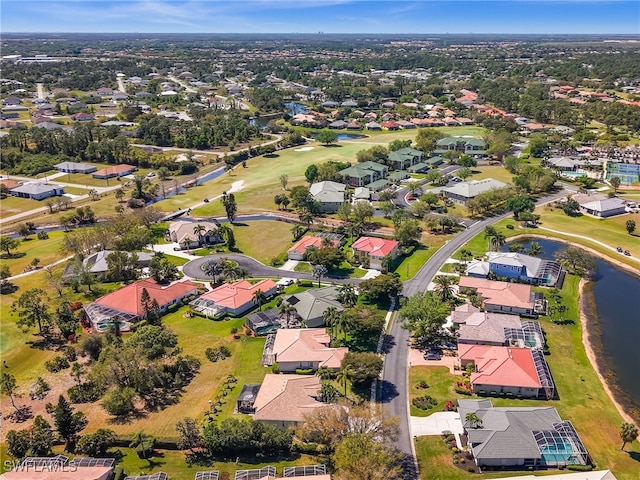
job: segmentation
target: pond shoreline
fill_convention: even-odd
[[[582,278],[579,283],[579,293],[578,302],[582,342],[589,361],[609,397],[624,421],[637,425],[640,424],[640,411],[634,409],[633,414],[623,406],[624,401],[628,398],[627,394],[620,390],[613,380],[608,380],[606,375],[610,370],[602,354],[596,356],[596,351],[603,350],[598,345],[598,341],[594,335],[595,321],[593,317],[595,309],[589,305],[589,296],[586,292],[590,282]],[[527,233],[509,237],[506,241],[522,240],[526,238],[537,238],[554,241],[578,247],[611,264],[636,276],[639,274],[638,270],[625,263],[605,255],[593,249],[578,243],[551,236]]]
[[[593,309],[589,307],[588,296],[584,294],[589,281],[581,279],[579,285],[579,308],[580,322],[582,333],[582,342],[587,356],[604,389],[624,421],[635,424],[640,423],[640,419],[633,418],[631,414],[622,404],[623,398],[627,396],[613,383],[610,383],[602,372],[610,371],[604,361],[598,359],[603,359],[602,355],[596,355],[596,348],[602,350],[595,345],[596,341],[593,337],[594,319],[587,313]]]

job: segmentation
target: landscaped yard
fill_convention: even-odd
[[[404,281],[414,277],[419,270],[424,264],[451,236],[447,235],[437,235],[423,234],[421,242],[408,256],[397,258],[395,267],[392,267],[392,271],[400,276],[400,280]]]
[[[428,416],[435,412],[442,411],[447,401],[460,397],[454,390],[455,382],[462,380],[462,376],[450,374],[448,367],[442,366],[433,367],[429,366],[415,366],[410,368],[409,389],[410,416]],[[439,404],[432,409],[427,411],[416,408],[412,403],[414,398],[425,396],[426,395],[433,397]],[[426,388],[419,388],[420,382],[424,382],[429,386]]]
[[[568,275],[562,290],[563,303],[569,307],[564,317],[577,323],[562,325],[553,324],[546,317],[540,318],[551,353],[547,358],[560,400],[548,401],[497,399],[492,399],[494,406],[553,406],[557,408],[561,418],[572,421],[598,468],[610,468],[619,480],[636,478],[638,466],[636,458],[640,455],[640,442],[629,443],[626,448],[631,454],[620,451],[619,429],[622,419],[607,395],[588,359],[582,344],[577,302],[578,278]],[[411,399],[418,392],[422,395],[430,395],[440,401],[460,397],[448,385],[458,379],[441,367],[411,367],[409,383]],[[452,466],[450,459],[443,463],[440,455],[449,454],[439,437],[435,438],[420,438],[417,444],[418,457],[422,472],[429,472],[429,478],[469,478],[473,476]],[[431,387],[416,391],[415,385],[422,379]]]

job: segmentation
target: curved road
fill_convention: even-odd
[[[310,280],[318,280],[312,274],[301,272],[289,271],[267,266],[248,256],[239,254],[214,254],[192,260],[183,266],[183,273],[187,276],[197,279],[213,280],[213,277],[206,275],[202,270],[202,265],[210,260],[224,258],[237,262],[239,266],[248,270],[253,276],[264,277],[277,277],[292,278]],[[362,279],[345,278],[326,276],[321,280],[339,283],[361,283]]]
[[[391,347],[385,357],[381,395],[381,401],[391,415],[397,415],[400,420],[400,434],[396,446],[408,457],[405,466],[407,479],[420,479],[416,466],[413,441],[411,434],[410,427],[408,396],[408,362],[410,335],[408,331],[402,328],[402,323],[396,318],[391,327],[389,335],[392,339],[389,343]],[[483,231],[485,227],[511,215],[511,211],[503,214],[487,218],[472,225],[449,241],[434,254],[422,267],[414,277],[403,284],[403,295],[409,297],[419,292],[425,291],[430,283],[441,267],[452,254],[475,236]],[[565,196],[564,191],[544,197],[538,200],[537,204],[543,204]]]

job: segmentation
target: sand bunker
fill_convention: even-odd
[[[296,149],[293,150],[296,152],[303,152],[312,150],[316,147],[310,146],[308,147],[304,147]]]

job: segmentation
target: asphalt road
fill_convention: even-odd
[[[263,277],[289,278],[311,280],[318,280],[311,274],[307,273],[283,270],[265,265],[259,262],[251,257],[239,254],[214,254],[192,260],[183,266],[183,273],[190,277],[205,280],[212,280],[213,278],[205,274],[202,269],[202,265],[209,260],[224,258],[237,262],[239,266],[248,270],[254,276]],[[327,276],[322,278],[322,282],[349,283],[360,283],[362,279],[342,278]]]
[[[418,479],[419,475],[416,469],[410,427],[408,396],[408,360],[410,336],[409,332],[401,327],[402,321],[397,316],[390,329],[390,347],[387,351],[384,364],[381,397],[381,401],[390,414],[399,416],[400,422],[400,434],[396,445],[407,456],[405,478]],[[483,231],[485,227],[511,215],[508,211],[507,213],[487,218],[473,224],[450,240],[435,253],[423,266],[414,277],[403,284],[403,296],[410,297],[416,293],[425,291],[432,280],[446,260],[456,251],[475,236]],[[542,204],[555,200],[564,196],[565,192],[560,192],[540,199],[537,203]]]

